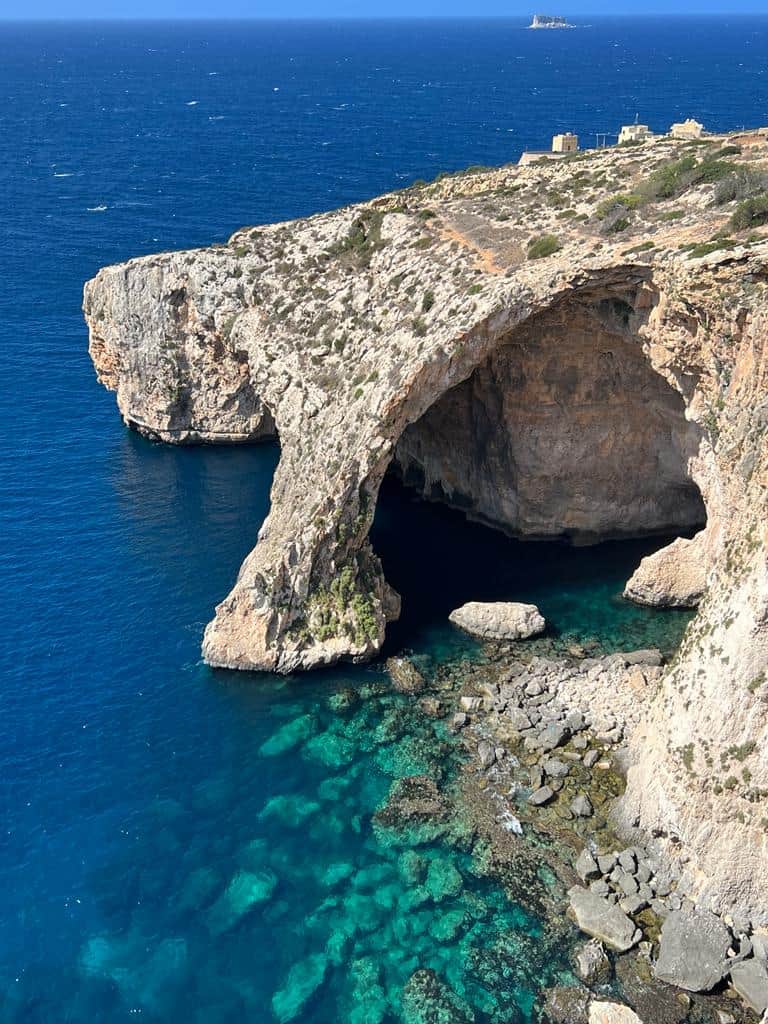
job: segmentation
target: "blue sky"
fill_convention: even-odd
[[[580,4],[570,0],[562,6],[557,2],[539,4],[537,0],[521,3],[514,0],[369,0],[365,3],[348,0],[0,0],[0,18],[97,18],[122,17],[145,18],[288,17],[445,16],[488,15],[492,16],[529,15],[539,9],[541,13],[576,14],[670,14],[735,12],[768,14],[768,0],[678,0],[672,3],[667,0],[582,0]]]

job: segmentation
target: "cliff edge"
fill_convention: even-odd
[[[768,726],[768,574],[766,570],[768,239],[760,230],[768,185],[768,141],[748,134],[693,143],[667,139],[639,148],[582,153],[557,162],[464,172],[332,213],[238,231],[226,246],[146,257],[102,270],[84,289],[91,355],[101,382],[115,391],[124,421],[151,438],[174,443],[251,441],[278,434],[282,448],[268,516],[236,582],[204,634],[204,657],[212,665],[286,672],[375,655],[400,605],[367,538],[381,481],[391,467],[428,499],[446,502],[509,534],[532,537],[567,536],[581,542],[671,530],[699,531],[644,561],[626,588],[630,598],[656,604],[698,605],[698,613],[631,742],[633,763],[621,812],[626,827],[640,827],[672,852],[682,849],[700,898],[768,923],[762,879],[768,867]]]

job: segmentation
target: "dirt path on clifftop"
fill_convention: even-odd
[[[508,268],[499,266],[496,261],[497,255],[493,250],[482,248],[465,235],[452,227],[444,226],[440,229],[441,236],[450,241],[454,241],[477,254],[478,258],[478,266],[487,274],[505,274]]]

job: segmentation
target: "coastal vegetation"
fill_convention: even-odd
[[[534,239],[528,244],[527,253],[528,259],[533,260],[543,259],[556,253],[561,247],[560,243],[556,235],[550,234],[545,234]]]

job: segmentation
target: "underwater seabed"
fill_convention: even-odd
[[[579,934],[554,908],[566,905],[561,884],[532,842],[519,878],[494,879],[489,852],[460,803],[457,771],[466,754],[442,721],[427,718],[413,699],[395,693],[380,666],[342,669],[289,680],[215,672],[197,666],[194,685],[222,687],[222,697],[240,703],[247,730],[224,746],[221,769],[198,781],[180,779],[176,797],[157,798],[131,826],[125,852],[92,880],[101,922],[79,949],[68,993],[48,991],[45,977],[34,978],[36,1010],[29,1016],[23,986],[0,1014],[0,1020],[49,1020],[52,1003],[78,1008],[73,1020],[119,1020],[139,1014],[147,1021],[191,1021],[201,1024],[252,1021],[373,1024],[377,1022],[519,1024],[536,1020],[536,1005],[544,988],[573,980],[568,961]],[[483,660],[479,646],[444,622],[448,609],[468,597],[510,596],[538,601],[553,626],[541,649],[579,641],[602,649],[675,644],[688,617],[638,610],[616,596],[621,584],[642,554],[664,542],[627,543],[588,549],[512,542],[447,510],[412,502],[407,492],[387,486],[373,537],[389,576],[404,595],[404,616],[387,647],[409,641],[427,674],[444,661]],[[378,816],[398,780],[413,776],[432,778],[451,803],[445,819],[399,820],[396,812]],[[417,563],[402,548],[404,521],[411,553],[419,551]]]
[[[280,1022],[488,1021],[509,1024],[532,1020],[532,1006],[541,988],[567,976],[571,934],[549,926],[540,911],[547,887],[556,884],[549,871],[510,898],[488,874],[484,847],[455,805],[444,821],[416,823],[374,819],[395,782],[407,776],[427,775],[449,791],[462,752],[441,721],[428,720],[413,702],[392,692],[384,676],[370,670],[353,690],[343,678],[321,687],[275,686],[266,734],[248,759],[195,786],[184,804],[166,798],[155,802],[135,828],[142,837],[99,883],[100,892],[114,895],[102,905],[103,927],[83,944],[79,954],[76,1000],[84,1019],[118,1020],[140,1012],[144,1020],[191,1020],[201,1024],[274,1019]]]

